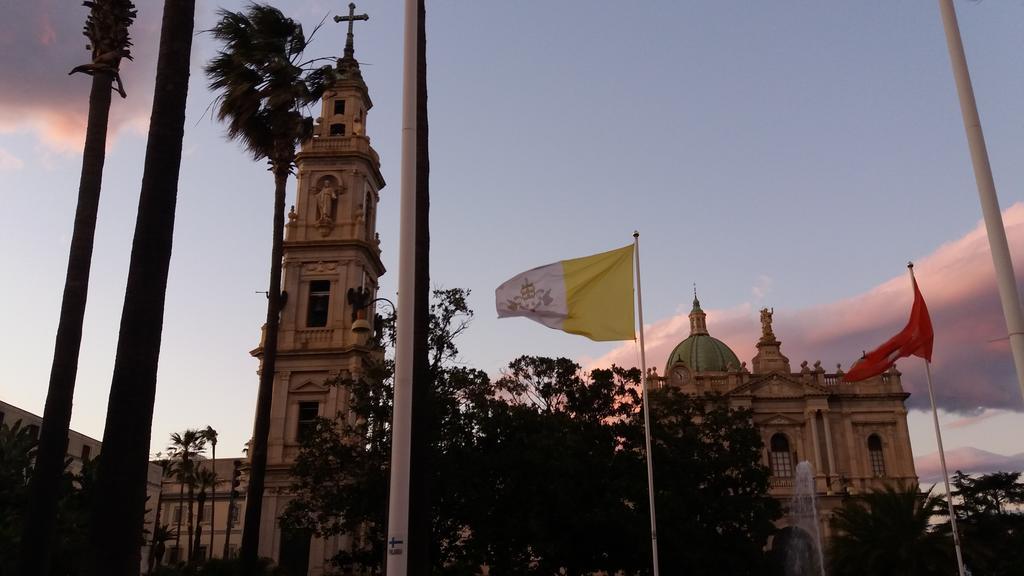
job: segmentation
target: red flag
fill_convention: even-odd
[[[927,307],[915,279],[913,279],[914,301],[908,323],[899,333],[871,352],[866,353],[864,357],[852,366],[850,371],[844,375],[844,381],[853,382],[868,379],[884,372],[891,367],[897,359],[914,355],[931,362],[934,334]]]

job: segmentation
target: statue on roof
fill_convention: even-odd
[[[762,326],[762,335],[761,340],[766,342],[775,341],[775,336],[772,327],[772,321],[774,309],[764,308],[760,312],[760,318]]]

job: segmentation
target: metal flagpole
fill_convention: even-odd
[[[930,371],[930,362],[924,360],[926,368],[927,381],[929,396],[931,403],[934,425],[947,501],[950,515],[951,527],[953,535],[956,557],[960,576],[966,576],[966,573],[963,561],[959,536],[954,508],[943,446],[942,442],[932,384],[932,379]]]
[[[960,576],[966,576],[962,555],[959,535],[947,468],[933,389],[930,367],[930,363],[927,359],[923,359],[926,367],[926,377],[929,397],[931,404],[933,420],[946,496],[950,519],[958,568]],[[910,276],[913,284],[914,280],[913,264],[908,266]]]
[[[940,9],[966,133],[969,145],[974,172],[994,265],[1019,387],[1024,399],[1024,318],[1005,231],[981,125],[962,42],[954,6],[951,0],[939,0]]]
[[[408,570],[406,550],[408,545],[410,478],[409,472],[411,437],[414,311],[415,295],[415,239],[416,186],[417,34],[418,6],[416,0],[405,0],[404,29],[403,100],[400,191],[400,233],[395,368],[390,489],[389,493],[385,575],[390,576],[406,576]]]
[[[648,385],[644,341],[644,329],[640,272],[639,245],[639,232],[634,230],[634,249],[637,295],[637,303],[639,326],[639,335],[642,388],[642,396],[645,437],[645,450],[650,510],[651,533],[653,566],[653,576],[659,576],[659,565],[657,543],[657,538],[652,458],[649,411],[648,402]]]

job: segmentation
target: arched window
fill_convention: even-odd
[[[788,439],[784,434],[778,433],[772,436],[770,442],[770,462],[772,474],[777,477],[793,477],[793,472],[792,457],[790,452]]]
[[[884,456],[881,438],[876,434],[869,435],[868,442],[867,442],[872,475],[879,478],[886,476]]]

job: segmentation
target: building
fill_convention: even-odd
[[[669,355],[663,376],[654,378],[657,386],[674,386],[693,394],[717,393],[726,397],[731,406],[750,409],[764,444],[763,462],[772,471],[770,493],[787,505],[794,496],[797,463],[808,461],[813,472],[813,486],[817,497],[820,532],[826,540],[830,533],[828,519],[846,494],[857,494],[888,484],[918,484],[907,425],[906,394],[901,385],[900,373],[894,368],[879,376],[855,384],[842,381],[843,372],[827,373],[817,361],[810,367],[806,361],[794,372],[772,328],[772,310],[761,309],[762,333],[749,369],[727,345],[709,334],[706,315],[695,295],[690,315],[690,333]],[[784,535],[800,528],[792,516],[784,516],[779,523]]]
[[[70,461],[68,468],[71,472],[76,473],[80,472],[84,461],[94,458],[100,454],[102,446],[101,441],[69,429],[66,448],[66,453]],[[28,429],[33,438],[37,438],[43,420],[42,417],[2,401],[0,401],[0,424],[11,426],[19,423],[24,428]],[[150,502],[156,502],[160,496],[162,471],[159,466],[150,463],[147,473],[147,495]],[[155,508],[148,508],[146,512],[144,529],[149,533],[154,528],[156,513]],[[148,542],[142,549],[142,567],[145,571],[146,559],[149,554]]]
[[[376,226],[379,191],[385,186],[378,157],[367,135],[367,117],[373,105],[354,54],[351,20],[343,57],[337,61],[338,79],[324,95],[314,137],[303,145],[297,157],[297,203],[290,209],[285,233],[282,288],[287,297],[281,313],[273,391],[266,480],[258,555],[271,558],[293,574],[321,574],[327,567],[326,560],[350,542],[343,535],[326,540],[282,531],[277,520],[288,504],[289,470],[299,450],[299,439],[315,417],[345,414],[349,403],[346,388],[329,383],[360,377],[370,355],[380,353],[367,334],[352,331],[357,310],[364,310],[375,299],[379,278],[384,272]],[[251,351],[256,358],[262,358],[262,346]]]
[[[206,490],[206,495],[201,512],[198,502],[194,498],[192,513],[194,532],[199,534],[199,542],[195,549],[197,558],[230,558],[236,556],[241,540],[247,468],[244,460],[228,458],[208,459],[198,457],[196,463],[197,470],[210,470],[215,472],[218,482],[215,487]],[[189,495],[187,485],[183,485],[173,473],[163,476],[162,487],[156,507],[160,512],[159,522],[170,529],[172,537],[165,542],[163,553],[159,560],[162,565],[170,565],[186,561],[188,557],[188,509]],[[154,565],[158,559],[152,558]]]

